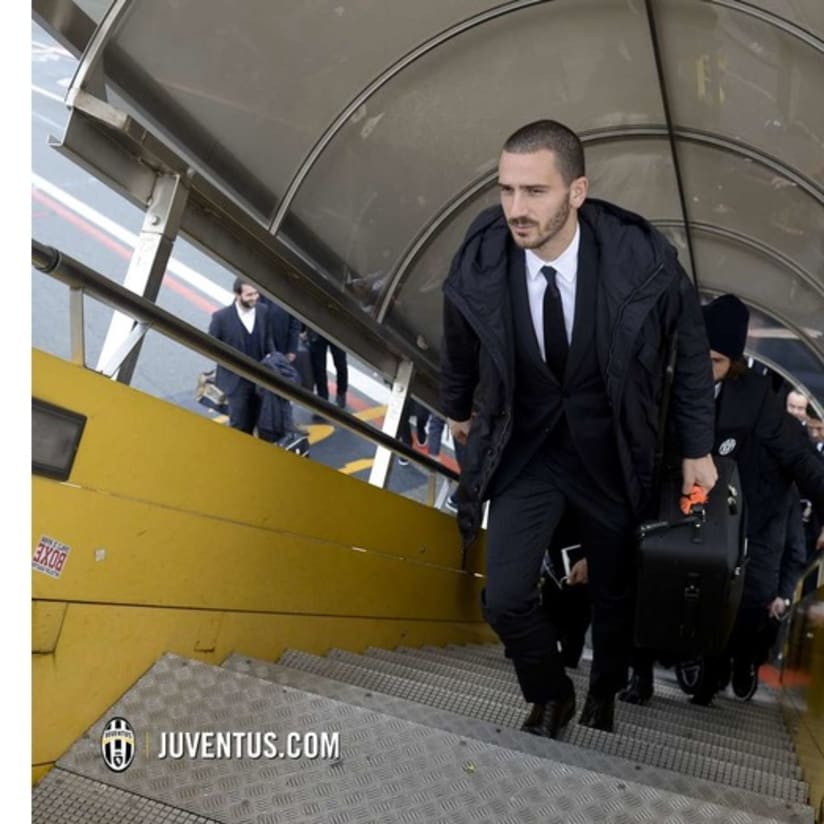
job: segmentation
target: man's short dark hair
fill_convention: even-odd
[[[233,288],[233,292],[236,294],[241,294],[243,286],[251,286],[252,284],[247,280],[241,277],[237,277],[234,281]]]
[[[521,127],[508,138],[503,147],[503,151],[514,153],[529,153],[547,149],[555,153],[559,170],[566,184],[569,185],[574,179],[585,176],[585,164],[583,146],[579,137],[570,129],[562,124],[552,120],[539,120]]]

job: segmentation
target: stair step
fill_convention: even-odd
[[[685,750],[743,764],[758,769],[771,771],[797,780],[801,780],[801,770],[793,753],[764,746],[754,750],[751,742],[702,730],[694,732],[675,723],[648,725],[647,708],[625,708],[619,704],[615,710],[623,734],[628,735],[631,727],[635,729],[635,735],[651,736],[660,743],[681,747]],[[417,681],[423,681],[468,695],[493,699],[504,694],[521,703],[521,694],[514,673],[495,680],[481,676],[471,682],[462,677],[463,673],[436,662],[381,650],[369,650],[362,656],[336,650],[329,652],[329,657]]]
[[[774,691],[766,686],[761,686],[755,701],[743,701],[733,698],[724,693],[719,693],[715,700],[715,704],[721,711],[732,714],[737,719],[749,719],[748,727],[762,728],[771,734],[775,731],[786,737],[787,733]],[[484,647],[482,653],[468,647],[447,646],[449,647],[423,647],[421,651],[428,651],[442,655],[480,664],[491,662],[494,668],[512,671],[512,662],[503,656],[503,648]],[[659,667],[656,671],[655,694],[663,698],[673,698],[682,705],[688,698],[677,684],[674,674],[667,682],[665,669]],[[590,661],[583,658],[577,669],[566,671],[573,679],[578,678],[584,680],[589,678]],[[400,649],[416,652],[414,648],[404,647]]]
[[[222,665],[232,670],[395,716],[533,755],[590,770],[622,780],[632,781],[727,807],[730,811],[745,812],[770,819],[802,824],[813,824],[814,816],[810,807],[731,787],[575,746],[559,740],[551,740],[526,734],[519,731],[374,691],[284,665],[233,655]],[[739,821],[732,813],[729,821]]]
[[[397,822],[443,824],[561,820],[589,824],[608,820],[688,822],[763,824],[774,819],[739,812],[730,817],[730,808],[571,766],[269,682],[265,680],[169,655],[162,658],[57,762],[60,769],[202,818],[230,824],[276,822]],[[212,731],[339,732],[341,757],[331,760],[252,759],[162,760],[143,752],[145,735],[159,736],[162,731]],[[140,742],[134,764],[124,773],[112,773],[103,763],[99,747],[104,724],[115,715],[130,721]],[[87,809],[95,803],[86,796],[64,816],[66,821],[94,821]],[[36,810],[48,808],[48,795],[60,781],[41,782],[33,793]],[[129,809],[107,821],[138,820]],[[33,821],[56,824],[55,819],[41,815]],[[155,745],[147,740],[146,747],[153,753]]]
[[[616,733],[611,734],[570,724],[565,731],[564,741],[663,768],[769,795],[791,802],[806,803],[809,794],[807,785],[799,781],[737,764],[703,757],[651,741],[649,737],[636,739],[623,735],[619,726]],[[524,717],[524,704],[503,696],[498,701],[468,696],[456,691],[434,686],[423,681],[412,681],[350,664],[290,650],[280,657],[280,662],[288,666],[339,680],[368,689],[377,690],[420,703],[509,727],[518,729]]]
[[[645,708],[619,702],[615,703],[618,717],[634,718],[642,726],[645,718],[649,724],[660,724],[673,723],[687,728],[689,734],[702,731],[727,737],[731,735],[775,751],[775,756],[795,760],[792,750],[792,741],[779,715],[761,723],[754,722],[751,714],[741,715],[728,699],[719,698],[712,707],[700,707],[689,704],[684,695],[680,700],[657,697]],[[401,647],[396,651],[406,656],[438,662],[469,674],[515,683],[514,671],[508,662],[493,666],[458,657],[442,650],[432,648],[412,649]],[[567,670],[579,694],[585,694],[589,678],[572,670]],[[772,713],[778,713],[771,707]]]

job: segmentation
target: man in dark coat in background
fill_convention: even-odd
[[[507,647],[526,701],[534,705],[522,728],[554,738],[575,714],[575,694],[558,652],[556,627],[539,603],[538,584],[543,556],[567,507],[580,514],[593,608],[593,662],[588,695],[578,723],[611,732],[615,693],[625,685],[631,644],[634,586],[632,551],[635,530],[649,502],[654,471],[660,399],[670,340],[678,333],[677,360],[671,405],[681,439],[685,492],[697,482],[709,490],[718,478],[712,460],[713,400],[707,343],[695,291],[679,265],[672,245],[643,218],[607,203],[589,199],[581,141],[571,130],[553,121],[537,121],[518,130],[504,145],[497,172],[502,205],[483,211],[471,225],[445,282],[442,402],[455,441],[466,443],[459,489],[459,526],[468,544],[480,526],[482,502],[489,498],[485,616]]]
[[[730,657],[733,661],[733,690],[741,697],[751,697],[757,686],[757,668],[765,659],[775,627],[771,622],[783,615],[802,566],[794,541],[787,550],[788,521],[797,498],[794,480],[820,513],[824,507],[824,467],[811,450],[802,425],[786,412],[785,405],[773,390],[769,378],[748,369],[743,357],[749,318],[747,307],[734,295],[724,295],[703,307],[716,391],[716,422],[713,453],[736,460],[747,514],[748,557],[742,601],[726,655],[706,659],[692,702],[704,705],[711,703]],[[630,686],[619,696],[630,703],[646,704],[652,696],[652,655],[639,654],[634,657],[634,671]],[[800,509],[795,507],[795,517],[800,520]]]
[[[732,687],[738,697],[750,698],[757,687],[757,668],[765,661],[777,628],[775,621],[784,614],[803,566],[800,547],[793,543],[786,545],[791,514],[801,522],[794,481],[812,502],[818,514],[824,513],[824,467],[812,452],[803,426],[787,412],[779,396],[773,392],[769,379],[748,370],[742,360],[749,319],[747,307],[734,295],[723,295],[703,308],[711,350],[714,378],[718,386],[716,434],[713,453],[733,458],[738,466],[747,513],[748,558],[741,604],[729,645],[729,655],[732,659]],[[718,686],[718,670],[726,663],[710,662],[694,696],[695,703],[709,704]]]
[[[232,304],[215,312],[212,316],[209,328],[209,334],[259,362],[276,348],[267,307],[259,304],[259,293],[256,287],[237,277],[232,288],[236,297]],[[256,424],[259,410],[259,396],[256,392],[255,384],[218,364],[215,381],[217,385],[227,395],[229,406],[230,426],[251,434]]]

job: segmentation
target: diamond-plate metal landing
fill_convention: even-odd
[[[652,741],[649,736],[630,738],[618,732],[611,734],[570,724],[565,732],[565,740],[576,745],[596,749],[609,754],[776,797],[792,802],[807,803],[808,787],[804,783],[732,763],[706,758]],[[289,650],[280,659],[280,663],[370,689],[377,690],[420,703],[512,728],[519,728],[525,714],[525,706],[504,696],[497,701],[476,698],[426,683],[411,681],[342,662]]]
[[[787,802],[739,789],[664,770],[558,741],[524,734],[519,731],[419,704],[379,692],[366,691],[358,687],[279,664],[233,655],[222,664],[225,668],[377,711],[410,721],[585,769],[623,780],[632,781],[765,817],[798,824],[814,824],[814,812],[809,806]]]
[[[437,824],[541,822],[668,822],[672,824],[767,824],[768,819],[659,790],[542,759],[214,667],[166,655],[58,762],[61,768],[171,806],[227,824],[274,824],[278,822],[333,822],[339,824],[394,822]],[[333,762],[301,760],[161,760],[143,750],[144,735],[158,736],[163,731],[339,731],[342,743],[341,757]],[[124,773],[109,773],[99,754],[100,735],[107,720],[116,715],[129,719],[141,744],[134,764]]]
[[[215,824],[215,819],[205,818],[133,793],[56,768],[51,770],[32,791],[32,824],[129,824]]]

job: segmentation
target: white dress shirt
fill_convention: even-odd
[[[248,308],[241,306],[236,300],[235,305],[239,318],[244,326],[250,334],[253,332],[255,321],[255,307]]]
[[[537,340],[542,357],[546,360],[544,341],[543,305],[547,281],[541,270],[543,266],[552,266],[556,271],[556,282],[561,296],[567,341],[571,344],[573,328],[577,280],[578,256],[580,241],[580,226],[578,223],[572,242],[556,260],[544,261],[528,248],[525,253],[527,289],[529,298],[530,311]]]

